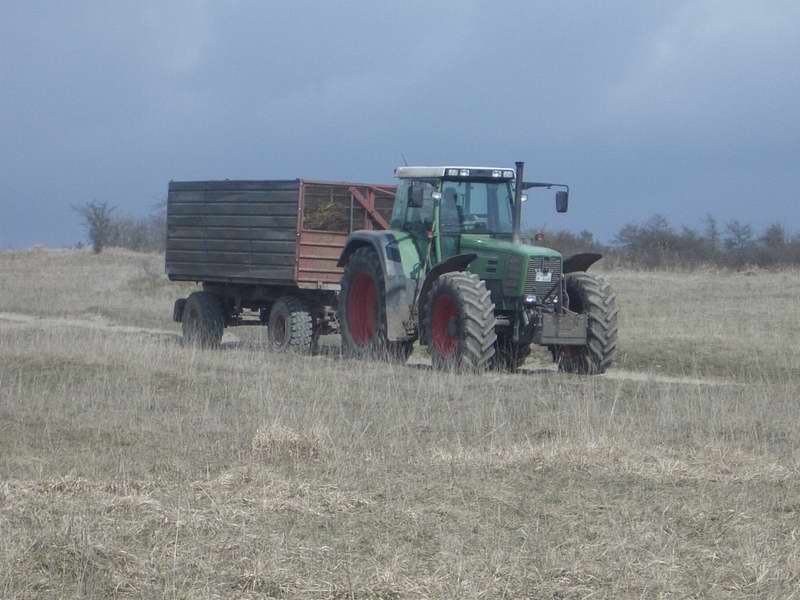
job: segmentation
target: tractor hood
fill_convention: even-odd
[[[560,253],[550,248],[530,245],[518,244],[486,236],[473,236],[463,235],[461,239],[461,252],[467,252],[472,251],[480,254],[485,253],[500,253],[519,256],[524,258],[537,257],[558,258],[562,257]]]

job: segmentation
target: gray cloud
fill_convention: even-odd
[[[0,206],[0,247],[73,243],[83,235],[68,205],[92,199],[106,200],[129,212],[145,212],[165,190],[168,179],[309,177],[388,181],[403,151],[413,163],[508,163],[525,158],[530,177],[570,182],[575,192],[570,215],[555,216],[548,196],[526,206],[528,221],[575,228],[588,227],[607,237],[623,222],[663,212],[678,222],[695,223],[705,212],[762,223],[780,219],[796,230],[800,215],[795,189],[800,138],[800,6],[793,2],[688,1],[663,3],[440,2],[236,2],[6,3],[0,30]]]

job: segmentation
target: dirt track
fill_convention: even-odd
[[[175,330],[147,328],[115,324],[100,316],[90,319],[84,319],[69,317],[45,317],[13,312],[0,312],[0,326],[24,326],[38,328],[70,327],[103,331],[114,333],[155,335],[179,338],[181,334]],[[730,381],[706,378],[702,379],[689,377],[673,376],[651,373],[613,369],[603,376],[607,379],[692,385],[733,385]],[[227,330],[223,337],[223,343],[235,344],[241,341],[239,337]],[[537,364],[532,366],[533,370],[539,372],[555,372],[555,368],[551,365]],[[421,356],[414,356],[410,363],[418,365],[429,365],[429,360]]]
[[[71,327],[106,331],[114,333],[155,335],[162,336],[179,337],[180,333],[175,330],[145,328],[111,323],[106,319],[100,316],[90,319],[84,319],[69,317],[44,317],[20,313],[0,312],[0,326],[8,324],[40,328],[63,327]],[[236,336],[227,331],[222,339],[226,342],[235,342],[239,340]]]

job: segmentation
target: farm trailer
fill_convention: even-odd
[[[319,336],[339,332],[336,308],[342,270],[337,263],[352,230],[388,229],[395,195],[395,186],[297,179],[293,180],[170,182],[167,207],[166,273],[171,281],[190,281],[202,284],[202,290],[175,301],[173,319],[181,324],[186,341],[206,346],[219,345],[225,327],[249,325],[267,325],[269,344],[273,350],[314,351]]]

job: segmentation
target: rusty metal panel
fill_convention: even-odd
[[[304,232],[301,241],[301,249],[300,258],[338,259],[341,253],[343,245],[340,239],[338,243],[323,243],[313,242],[309,240],[309,236],[317,232]]]
[[[300,235],[298,270],[297,282],[338,284],[341,277],[342,270],[336,264],[348,238],[348,233],[342,233],[307,231],[303,230]]]
[[[312,272],[315,273],[341,273],[341,269],[336,266],[336,259],[317,257],[305,257],[301,256],[300,261],[301,268],[300,266],[301,275]]]

